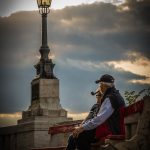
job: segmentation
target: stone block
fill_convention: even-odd
[[[50,146],[53,147],[66,146],[67,144],[68,138],[71,133],[59,133],[61,134],[56,134],[51,136]]]
[[[37,130],[39,131],[35,131],[34,134],[34,148],[40,148],[48,146],[51,146],[49,145],[50,141],[50,136],[47,131],[48,130],[43,131],[45,130]]]
[[[46,97],[47,98],[51,97],[56,98],[54,97],[59,97],[59,80],[57,79],[40,79],[39,82],[39,86],[40,90],[39,88],[40,94],[40,98]]]

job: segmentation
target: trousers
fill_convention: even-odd
[[[77,148],[79,150],[90,150],[91,148],[91,143],[95,142],[96,138],[95,140],[95,132],[96,130],[94,129],[92,130],[83,131],[82,134],[81,132],[77,138],[74,138],[73,135],[70,135],[69,139],[68,137],[68,144],[66,150],[75,150]]]

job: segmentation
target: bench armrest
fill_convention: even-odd
[[[124,140],[125,139],[125,135],[109,135],[105,138],[107,139],[114,140]]]

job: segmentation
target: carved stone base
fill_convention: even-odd
[[[53,123],[57,123],[67,121],[71,119],[69,118],[67,118],[67,111],[63,109],[58,110],[54,110],[40,109],[34,109],[36,110],[27,111],[23,111],[22,114],[22,119],[18,120],[18,124],[26,122],[28,122],[28,120],[32,121],[30,120],[43,119],[41,118],[47,119],[47,121],[53,124]]]

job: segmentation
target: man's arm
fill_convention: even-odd
[[[93,105],[89,112],[87,116],[83,121],[81,124],[85,123],[86,121],[91,119],[95,117],[99,110],[100,105],[97,103]]]
[[[100,109],[97,115],[97,116],[92,119],[85,122],[82,126],[83,129],[86,130],[91,130],[95,128],[103,123],[111,116],[114,111],[114,108],[112,106],[109,98],[106,98],[102,104]]]

